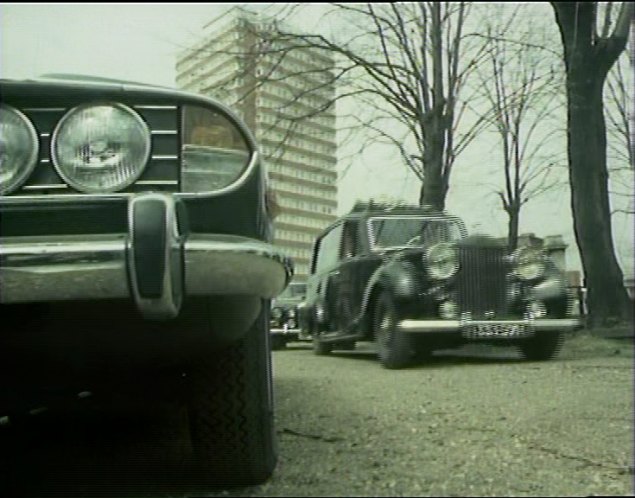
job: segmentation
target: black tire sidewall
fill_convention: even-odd
[[[277,446],[274,427],[272,374],[267,303],[263,302],[263,310],[244,337],[222,350],[210,352],[210,356],[194,364],[189,372],[191,393],[188,403],[189,426],[194,458],[195,481],[202,484],[225,485],[251,485],[261,483],[271,475],[277,460]]]

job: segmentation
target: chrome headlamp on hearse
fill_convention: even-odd
[[[0,205],[3,221],[0,234],[0,283],[4,287],[0,302],[12,302],[81,299],[133,298],[144,316],[158,318],[177,315],[183,295],[254,295],[268,300],[283,290],[292,276],[292,261],[272,245],[272,214],[267,199],[267,179],[253,135],[242,120],[224,104],[204,96],[166,88],[88,77],[68,77],[21,81],[1,80],[0,135]],[[76,281],[80,273],[96,277]],[[49,266],[45,274],[37,270]]]
[[[509,259],[512,265],[514,275],[521,280],[529,282],[536,280],[543,276],[545,272],[546,256],[543,250],[524,246],[515,250],[511,255]]]
[[[447,280],[456,274],[459,269],[459,260],[456,245],[452,243],[440,242],[427,249],[424,256],[424,265],[429,276],[434,280]]]

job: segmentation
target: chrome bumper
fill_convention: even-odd
[[[131,200],[128,233],[86,236],[32,237],[0,237],[0,302],[5,303],[124,298],[134,299],[139,310],[145,318],[166,319],[178,315],[183,295],[237,295],[256,296],[266,299],[274,298],[286,287],[293,273],[292,261],[271,244],[241,236],[192,234],[186,237],[178,234],[174,203],[170,197],[158,194],[147,194]],[[156,248],[151,243],[154,239],[153,227],[142,226],[138,231],[145,230],[144,250],[139,249],[142,244],[135,244],[135,225],[133,213],[136,205],[147,198],[162,210],[161,229],[156,231]],[[148,271],[147,261],[158,262],[156,269]],[[151,292],[144,292],[145,279],[151,282]],[[135,268],[135,263],[144,267],[142,271]]]
[[[270,333],[273,334],[283,335],[296,336],[300,333],[300,329],[296,328],[291,328],[271,327],[270,329]]]
[[[400,321],[397,326],[398,331],[413,333],[454,333],[459,332],[469,336],[471,332],[480,328],[484,330],[515,330],[519,331],[516,336],[525,336],[544,331],[568,331],[577,329],[580,325],[580,320],[576,318],[546,319],[502,320],[414,320],[408,319]],[[498,334],[492,333],[489,337],[498,337],[502,338],[515,336],[514,334],[505,335],[504,333]],[[481,337],[488,335],[484,333]]]

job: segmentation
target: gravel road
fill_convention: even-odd
[[[466,348],[459,351],[438,353],[431,361],[402,370],[383,370],[375,358],[372,344],[360,344],[355,352],[337,352],[327,357],[316,357],[308,344],[297,343],[273,353],[279,457],[275,475],[264,485],[228,491],[217,490],[201,496],[554,496],[633,495],[633,342],[603,340],[582,335],[568,339],[558,360],[544,363],[520,361],[513,349]],[[166,465],[176,465],[183,443],[172,431],[147,423],[126,428],[112,423],[106,437],[101,419],[99,446],[89,436],[90,427],[79,430],[77,423],[55,425],[55,437],[31,437],[14,468],[19,470],[18,483],[29,484],[30,496],[52,496],[61,475],[50,470],[52,460],[72,466],[80,461],[101,468],[101,479],[83,480],[80,496],[98,495],[105,483],[120,482],[118,496],[184,498],[190,494],[167,481],[169,472],[149,479],[134,470],[142,450],[150,439],[154,458]],[[137,476],[133,487],[123,485],[131,475]],[[69,491],[68,482],[59,492],[62,497]]]

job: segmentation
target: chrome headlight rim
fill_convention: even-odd
[[[270,316],[275,320],[280,320],[283,316],[283,309],[280,307],[273,307],[270,312]]]
[[[149,162],[152,145],[151,132],[148,125],[138,112],[131,107],[120,102],[106,101],[98,101],[81,104],[73,107],[67,111],[57,123],[51,136],[50,147],[50,155],[51,161],[56,171],[65,182],[77,191],[88,194],[113,193],[122,191],[138,180],[145,170]],[[142,158],[139,162],[139,167],[123,181],[109,187],[93,187],[87,186],[77,181],[67,174],[60,162],[58,157],[59,139],[59,135],[69,120],[79,113],[89,108],[110,107],[123,111],[128,115],[132,117],[136,125],[140,126],[143,139],[143,148],[144,150]]]
[[[545,259],[545,255],[543,250],[535,248],[523,246],[516,249],[512,254],[511,258],[513,266],[512,272],[517,279],[528,282],[536,280],[544,276],[546,270]]]
[[[425,266],[427,274],[434,280],[446,280],[454,276],[458,272],[459,268],[458,252],[455,244],[446,242],[435,243],[425,251]],[[434,255],[434,254],[444,250],[446,255],[451,255],[451,259],[444,258],[440,261],[438,255]],[[447,264],[449,260],[452,264],[446,268],[441,268],[438,263]]]
[[[38,133],[35,127],[29,118],[23,113],[12,106],[2,103],[0,106],[0,110],[7,112],[17,117],[19,122],[24,125],[24,128],[31,141],[31,152],[22,170],[11,183],[3,187],[0,183],[0,195],[6,195],[14,192],[24,185],[35,168],[38,162],[40,143]]]

